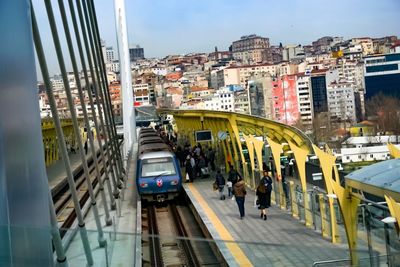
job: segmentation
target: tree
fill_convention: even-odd
[[[378,131],[384,134],[389,134],[400,135],[400,100],[396,98],[384,95],[381,93],[374,96],[370,99],[366,101],[366,112],[367,116],[371,117],[376,119]]]

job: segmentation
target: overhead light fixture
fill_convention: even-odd
[[[328,194],[326,195],[328,198],[337,199],[337,195],[335,194]]]
[[[383,222],[387,224],[390,223],[395,223],[396,222],[396,218],[390,216],[388,217],[387,217],[381,220]]]

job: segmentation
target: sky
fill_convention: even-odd
[[[125,0],[126,9],[129,44],[144,47],[145,57],[162,57],[172,54],[184,54],[194,52],[213,52],[216,45],[220,51],[227,50],[234,40],[238,40],[242,35],[255,34],[269,38],[271,44],[299,44],[306,45],[324,36],[342,36],[346,39],[353,37],[381,37],[391,35],[396,35],[400,37],[400,0],[394,0],[283,0],[145,0]],[[117,48],[113,4],[114,0],[94,0],[100,29],[101,38],[106,41],[107,46]],[[51,38],[44,7],[43,0],[32,0],[36,13],[46,52],[49,56],[50,73],[56,73],[58,69],[55,57],[51,55],[53,48]],[[52,0],[54,6],[56,1]],[[54,7],[57,18],[57,11]]]

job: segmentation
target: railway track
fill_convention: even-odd
[[[142,262],[143,266],[224,266],[215,254],[209,241],[205,237],[188,206],[180,206],[173,203],[162,206],[157,206],[153,205],[142,207],[142,249],[143,253]]]
[[[76,214],[74,208],[74,204],[72,200],[70,191],[68,183],[64,180],[59,184],[61,185],[55,187],[52,191],[52,195],[58,222],[59,226],[61,230],[61,236],[64,236],[65,232],[71,227],[76,218]],[[82,208],[89,199],[89,193],[85,179],[83,167],[81,164],[77,169],[73,171],[74,179],[79,201]],[[98,180],[96,176],[95,166],[94,161],[92,157],[88,158],[89,178],[92,184],[94,190],[96,193],[96,187],[98,184]],[[101,159],[100,154],[100,149],[97,152],[97,157],[99,165],[101,175],[105,174],[104,173],[104,165]]]

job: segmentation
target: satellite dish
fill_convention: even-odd
[[[227,138],[227,134],[226,131],[220,131],[219,130],[218,135],[219,140],[225,140]]]

